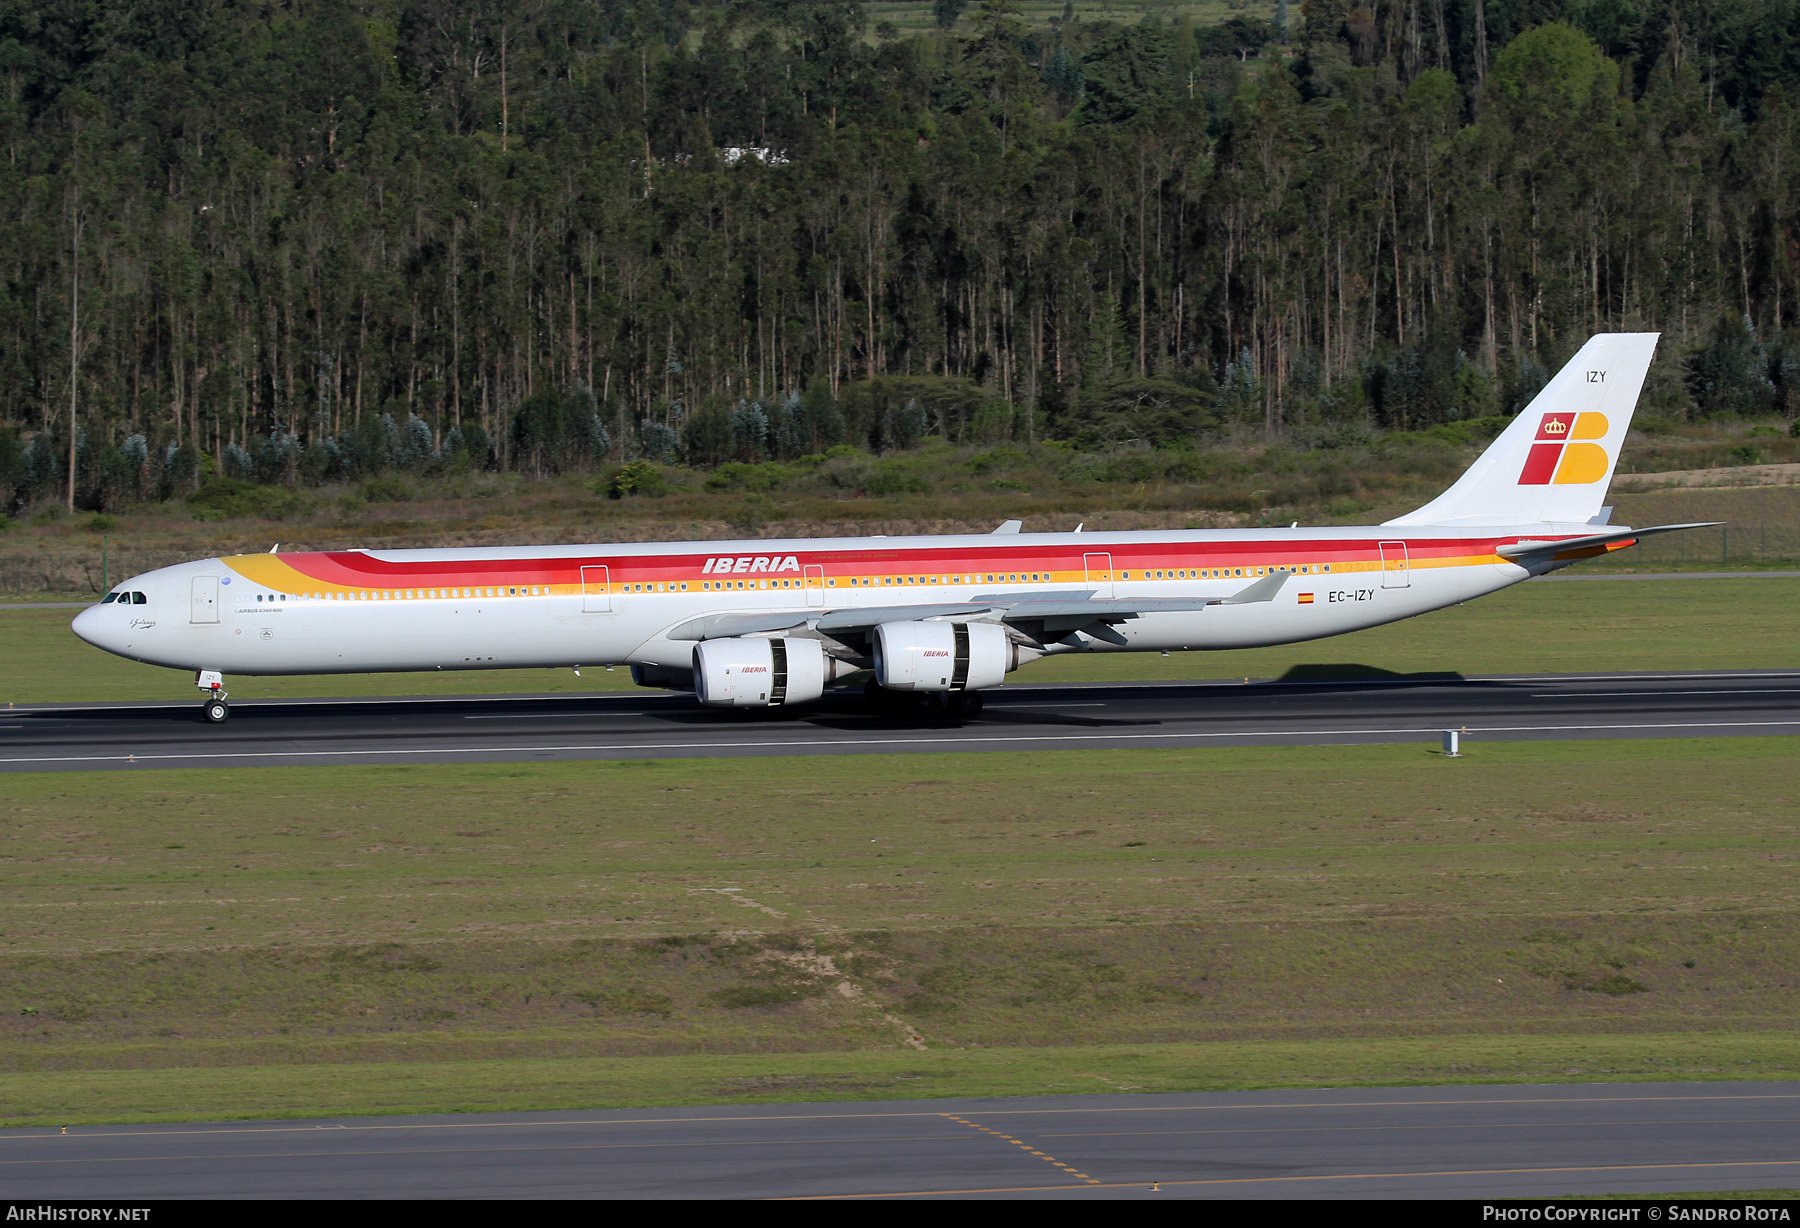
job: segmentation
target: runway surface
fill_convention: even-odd
[[[1004,1197],[1068,1198],[1500,1198],[1792,1187],[1800,1175],[1800,1082],[1386,1088],[787,1105],[150,1126],[100,1126],[0,1132],[0,1199],[465,1197],[756,1198]]]
[[[872,712],[856,692],[787,713],[704,709],[690,696],[659,692],[567,696],[315,701],[255,701],[236,704],[226,725],[205,726],[196,703],[43,706],[0,711],[0,772],[288,764],[509,761],[1293,744],[1435,743],[1443,729],[1466,730],[1469,741],[1800,734],[1800,671],[1463,678],[1453,675],[1382,675],[1345,680],[1041,685],[1013,685],[988,693],[986,710],[972,717],[886,716]]]

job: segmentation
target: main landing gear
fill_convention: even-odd
[[[196,686],[206,692],[208,697],[204,701],[202,707],[202,716],[205,723],[220,724],[227,720],[230,713],[229,705],[226,701],[228,693],[223,689],[223,677],[218,671],[201,670],[196,673]]]
[[[864,696],[873,710],[886,715],[973,716],[983,709],[983,695],[978,691],[911,692],[891,690],[872,681],[864,686]]]

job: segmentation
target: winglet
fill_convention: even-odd
[[[1022,521],[1017,519],[1009,519],[1004,521],[990,533],[995,534],[1019,534],[1022,529]]]
[[[1225,599],[1219,604],[1234,605],[1269,602],[1275,598],[1293,572],[1286,569],[1276,569],[1266,576]]]

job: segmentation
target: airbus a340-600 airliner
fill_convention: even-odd
[[[208,722],[228,718],[224,676],[627,665],[640,685],[692,690],[703,705],[782,708],[818,699],[830,685],[865,677],[876,700],[969,714],[1020,665],[1056,653],[1238,649],[1328,637],[1433,611],[1686,525],[1614,528],[1603,503],[1658,334],[1603,334],[1592,338],[1447,492],[1416,511],[1377,526],[1127,533],[1023,533],[1016,521],[986,535],[260,554],[210,559],[156,570],[127,580],[72,622],[82,640],[131,659],[194,672]]]

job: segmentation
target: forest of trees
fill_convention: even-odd
[[[1177,445],[1226,426],[1308,442],[1348,425],[1408,428],[1508,411],[1595,329],[1662,329],[1675,364],[1650,392],[1662,415],[1800,411],[1800,0],[1313,0],[1198,31],[1187,20],[1097,24],[1073,1],[1049,28],[1029,29],[1007,0],[941,10],[937,33],[904,38],[843,0],[0,0],[0,481],[25,501],[74,496],[90,505],[175,493],[210,472],[298,483],[431,462],[548,470],[642,457],[707,463],[945,437]]]

